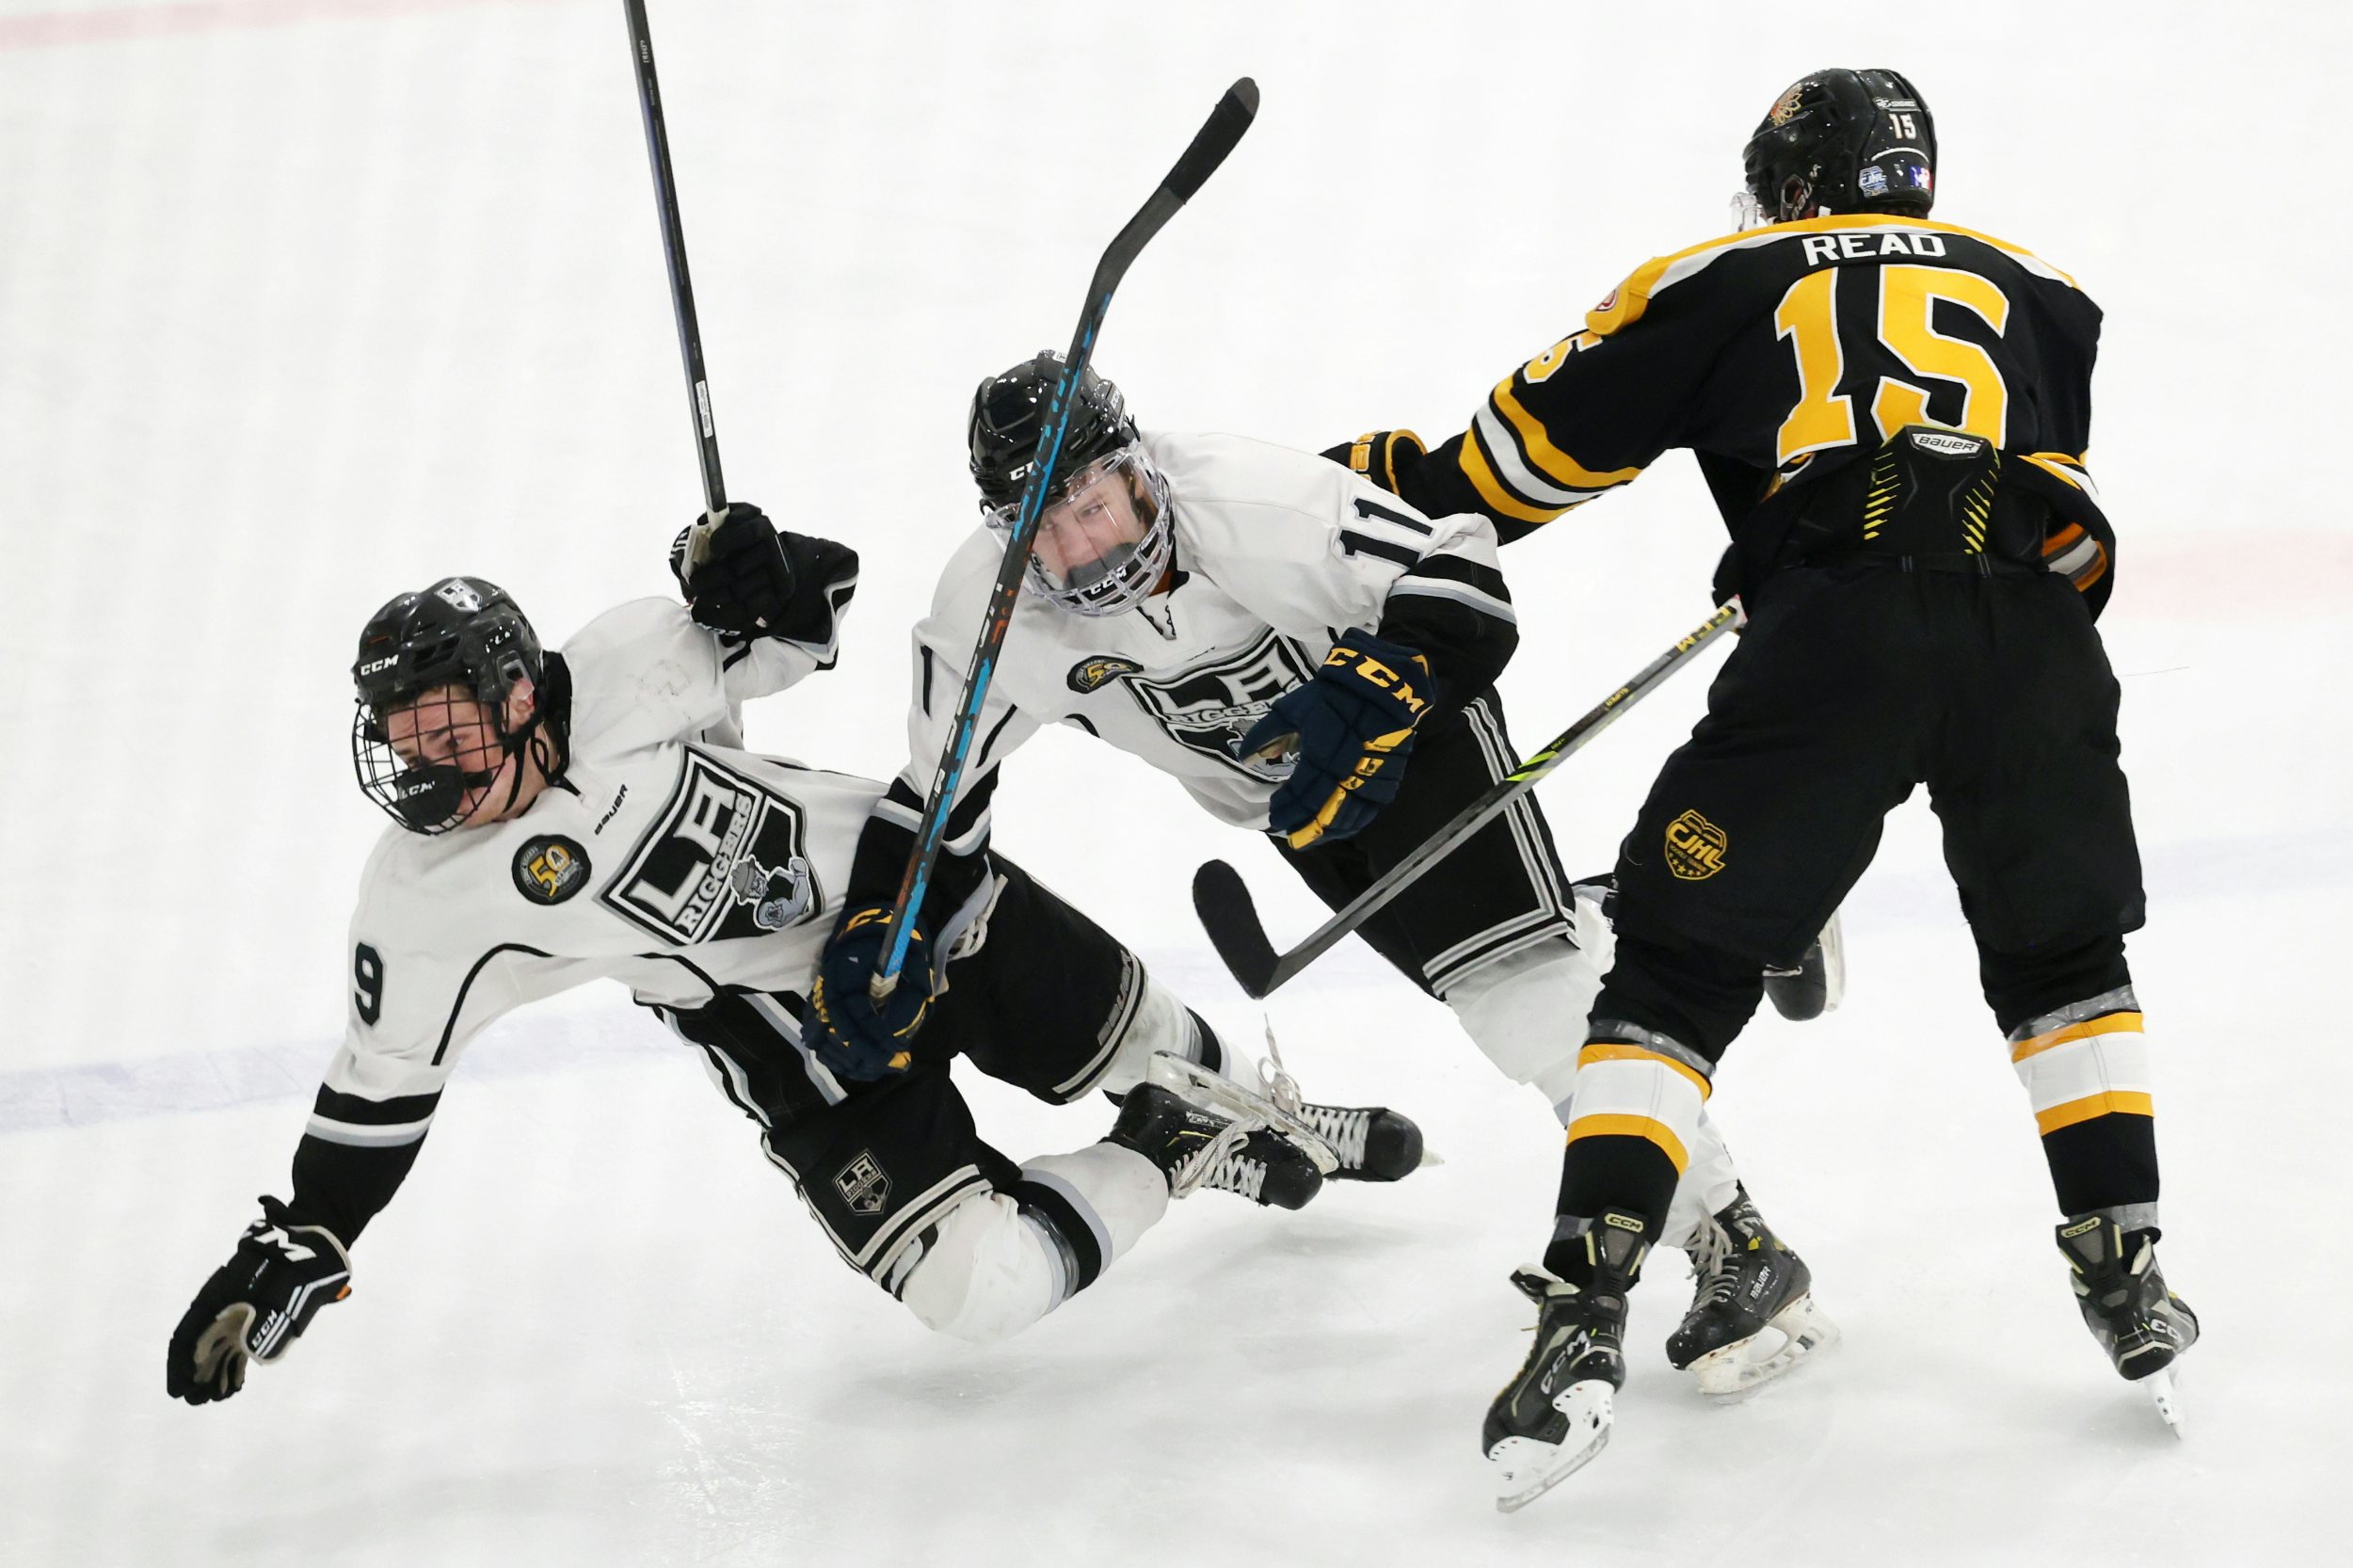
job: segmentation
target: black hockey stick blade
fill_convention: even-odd
[[[1300,944],[1276,955],[1237,873],[1214,861],[1195,874],[1195,909],[1222,958],[1254,999],[1270,994],[1387,905],[1433,866],[1468,840],[1676,671],[1687,666],[1703,647],[1745,623],[1745,613],[1737,598],[1723,605],[1593,709],[1497,781],[1363,890]]]
[[[1180,202],[1189,200],[1231,152],[1253,121],[1259,105],[1259,91],[1253,78],[1239,78],[1227,90],[1162,184]]]
[[[1198,866],[1193,883],[1193,898],[1196,914],[1219,955],[1244,991],[1254,999],[1262,999],[1273,991],[1279,960],[1259,919],[1248,886],[1235,868],[1223,860],[1212,859]]]

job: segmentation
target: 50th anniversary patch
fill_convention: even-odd
[[[590,881],[591,868],[585,850],[576,841],[565,836],[542,836],[530,839],[518,854],[511,868],[517,888],[529,902],[548,905],[558,904],[573,896]]]

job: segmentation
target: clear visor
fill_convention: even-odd
[[[1165,508],[1158,477],[1138,447],[1130,446],[1099,458],[1062,482],[1042,514],[1033,541],[1031,574],[1049,596],[1084,595],[1109,587],[1133,573]],[[988,524],[1009,534],[1016,519],[1018,502],[988,509]]]
[[[1744,232],[1766,225],[1769,220],[1753,194],[1743,187],[1731,198],[1731,214],[1734,232]]]

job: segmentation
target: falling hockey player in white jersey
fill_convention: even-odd
[[[171,1336],[167,1389],[194,1404],[237,1393],[249,1360],[275,1360],[324,1305],[348,1293],[349,1248],[408,1175],[467,1041],[507,1011],[598,978],[618,979],[694,1047],[849,1263],[892,1293],[929,1327],[977,1343],[1014,1334],[1091,1283],[1184,1192],[1205,1186],[1294,1208],[1312,1196],[1333,1157],[1321,1142],[1205,1110],[1162,1083],[1191,1081],[1173,1057],[1216,1050],[1213,1035],[1110,936],[1005,860],[936,935],[949,989],[935,1000],[922,1060],[887,1084],[845,1083],[811,1053],[802,1024],[812,966],[840,907],[855,845],[883,786],[740,749],[737,707],[832,665],[837,616],[855,587],[856,555],[838,544],[776,532],[754,507],[731,506],[689,585],[695,607],[643,600],[599,616],[559,652],[545,652],[513,600],[488,582],[456,576],[386,604],[361,634],[353,756],[363,790],[396,819],[368,861],[352,926],[348,1027],[295,1156],[290,1201],[267,1197],[231,1261],[212,1275]],[[1128,1091],[1104,1141],[1018,1165],[982,1142],[947,1067],[953,1054],[1055,1103],[1101,1088]]]
[[[980,740],[948,824],[936,888],[950,908],[979,877],[1000,762],[1045,723],[1075,726],[1169,775],[1221,821],[1266,833],[1314,892],[1336,908],[1346,904],[1515,765],[1494,685],[1518,636],[1490,521],[1474,514],[1431,518],[1323,458],[1229,435],[1140,435],[1112,383],[1083,373],[1027,575],[975,732]],[[1405,977],[1451,1006],[1468,1034],[1510,1079],[1537,1087],[1568,1126],[1585,1018],[1610,954],[1599,888],[1571,889],[1535,801],[1525,796],[1361,931]],[[968,454],[986,521],[952,558],[916,637],[909,761],[882,802],[862,843],[848,908],[888,910],[945,735],[1062,360],[1049,352],[980,384],[969,417]],[[1789,1368],[1836,1335],[1813,1304],[1807,1268],[1762,1222],[1710,1121],[1703,1114],[1665,1235],[1692,1253],[1700,1283],[1668,1353],[1710,1393],[1734,1394]],[[883,1064],[909,1018],[877,1014],[859,981],[875,967],[884,920],[853,914],[828,952],[819,1012]],[[1378,1127],[1328,1129],[1353,1147]],[[1380,1160],[1340,1175],[1379,1179]]]

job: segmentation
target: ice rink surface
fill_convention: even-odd
[[[1505,1277],[1546,1235],[1560,1132],[1428,1003],[1352,943],[1273,1000],[1270,1016],[1315,1097],[1408,1109],[1449,1162],[1394,1189],[1338,1189],[1298,1216],[1192,1200],[1096,1288],[1012,1345],[978,1352],[935,1337],[840,1263],[692,1058],[610,987],[520,1015],[473,1047],[409,1184],[356,1250],[356,1293],[232,1403],[190,1410],[162,1393],[166,1336],[285,1165],[342,1020],[347,901],[380,817],[352,789],[345,749],[352,637],[390,593],[461,569],[508,585],[554,643],[610,602],[669,590],[663,548],[699,501],[617,0],[4,0],[0,16],[0,1561],[12,1565],[1465,1563],[2290,1563],[2336,1557],[2347,1406],[2345,974],[2349,530],[2337,429],[2348,352],[2342,95],[2353,22],[2342,5],[1843,5],[797,4],[655,0],[656,33],[730,488],[790,524],[856,544],[866,570],[840,669],[751,712],[755,744],[879,776],[902,761],[906,631],[972,510],[959,446],[973,381],[1067,335],[1092,261],[1234,76],[1256,75],[1265,108],[1243,147],[1129,275],[1099,355],[1148,427],[1234,429],[1308,448],[1399,423],[1436,439],[1641,259],[1722,232],[1742,139],[1785,81],[1825,62],[1904,69],[1934,105],[1944,151],[1938,217],[2015,240],[2073,273],[2108,311],[2092,462],[2124,537],[2108,637],[2153,902],[2131,952],[2159,1060],[2169,1277],[2203,1317],[2180,1443],[2105,1366],[2075,1317],[2028,1112],[1988,1016],[1926,808],[1907,806],[1848,909],[1850,1000],[1817,1026],[1760,1022],[1728,1057],[1715,1104],[1763,1209],[1811,1261],[1846,1344],[1744,1405],[1707,1406],[1657,1351],[1688,1294],[1673,1256],[1638,1295],[1617,1440],[1600,1463],[1520,1515],[1497,1517],[1475,1436],[1530,1317]],[[1176,787],[1075,736],[1047,735],[1007,769],[997,841],[1116,930],[1232,1035],[1258,1028],[1193,927],[1183,889],[1198,858],[1237,857],[1284,938],[1312,913],[1271,856],[1192,810]],[[1504,685],[1525,744],[1557,729],[1700,616],[1721,530],[1684,456],[1507,554],[1528,636]],[[1698,676],[1673,683],[1545,787],[1572,872],[1598,871],[1705,693]],[[1080,1146],[1109,1125],[1100,1101],[1055,1111],[974,1080],[983,1129],[1016,1156]]]

